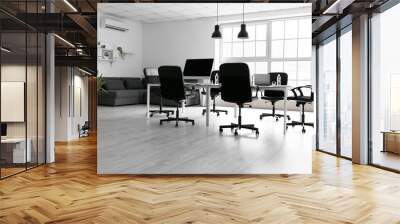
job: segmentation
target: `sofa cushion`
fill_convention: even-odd
[[[143,93],[142,92],[141,90],[129,89],[125,89],[127,90],[119,90],[109,91],[110,95],[117,98],[128,98],[137,97],[141,97]]]
[[[113,79],[111,78],[109,79],[104,79],[105,81],[104,87],[108,90],[124,90],[125,88],[125,87],[122,80],[120,79],[115,79],[117,78]]]
[[[124,82],[126,89],[141,89],[145,88],[143,84],[143,80],[140,78],[121,78]]]

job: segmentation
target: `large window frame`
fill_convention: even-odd
[[[216,41],[216,54],[217,67],[220,63],[233,62],[245,62],[249,64],[251,75],[258,73],[280,72],[285,71],[289,74],[289,85],[296,86],[308,84],[312,84],[311,68],[312,64],[311,32],[305,32],[298,28],[301,22],[309,22],[309,29],[311,29],[311,18],[308,16],[300,16],[298,17],[293,17],[269,20],[246,22],[249,39],[242,40],[235,37],[240,28],[241,22],[221,24],[223,35],[221,40]],[[286,57],[285,45],[290,42],[297,44],[295,57]],[[286,25],[290,22],[295,22],[297,30],[294,37],[288,37],[286,30]],[[299,42],[309,42],[308,56],[301,56],[299,53]],[[277,23],[282,23],[282,37],[273,37],[272,32],[273,26]],[[273,42],[278,43],[282,43],[281,56],[276,57],[273,55],[274,47]],[[247,43],[251,47],[255,47],[251,51],[250,57],[245,55],[246,51],[245,47]],[[239,55],[234,53],[235,49],[234,45],[240,45],[241,49]],[[299,74],[300,66],[306,66],[302,69],[307,71]],[[259,30],[265,30],[265,34],[259,35]],[[261,48],[265,48],[265,52],[259,50],[261,43]],[[230,44],[230,49],[228,53],[227,48]],[[300,33],[306,33],[305,37]],[[289,69],[291,63],[293,69]],[[259,29],[255,27],[265,27]],[[231,33],[228,35],[227,30]]]

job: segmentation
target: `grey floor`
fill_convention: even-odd
[[[237,120],[233,116],[233,109],[226,107],[229,111],[228,115],[221,114],[218,118],[215,113],[210,115],[210,127],[205,127],[205,117],[201,115],[201,107],[187,107],[181,116],[186,116],[195,120],[195,125],[181,123],[177,129],[174,123],[166,123],[161,126],[158,121],[166,115],[156,115],[148,120],[145,115],[146,109],[145,105],[136,105],[132,106],[112,107],[98,107],[98,174],[105,174],[306,174],[311,173],[312,161],[312,149],[314,129],[308,128],[306,134],[301,134],[301,127],[289,128],[287,134],[283,135],[283,120],[277,122],[271,118],[264,118],[261,122],[258,115],[263,111],[256,109],[243,109],[243,123],[255,123],[260,130],[258,139],[252,131],[244,130],[239,131],[239,136],[235,136],[231,131],[226,128],[221,136],[217,128],[221,124],[228,124]],[[299,114],[296,112],[291,114],[294,119],[298,120]]]

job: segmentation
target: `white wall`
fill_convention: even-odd
[[[56,67],[55,94],[55,127],[56,125],[55,138],[56,141],[67,141],[78,138],[78,124],[81,125],[88,120],[88,78],[76,69],[69,67]],[[80,103],[77,96],[79,96],[78,89],[80,92]],[[80,105],[82,111],[81,113],[78,105]]]
[[[112,63],[108,61],[104,61],[98,60],[98,68],[99,74],[103,74],[104,77],[139,77],[143,76],[142,71],[142,24],[131,20],[117,19],[106,15],[98,14],[98,25],[97,32],[98,42],[105,44],[107,49],[113,49],[115,59]],[[104,28],[104,20],[106,17],[115,19],[124,24],[129,30],[125,32]],[[120,46],[123,48],[123,51],[129,53],[121,57],[116,49]]]
[[[214,28],[215,18],[210,19],[201,19],[185,21],[176,21],[148,24],[143,24],[143,67],[157,67],[161,65],[179,65],[183,69],[186,59],[193,58],[214,58],[214,41],[211,37]]]

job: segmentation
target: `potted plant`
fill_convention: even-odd
[[[107,92],[107,91],[104,87],[105,83],[106,83],[103,77],[103,74],[100,74],[97,78],[97,91],[100,92]]]

